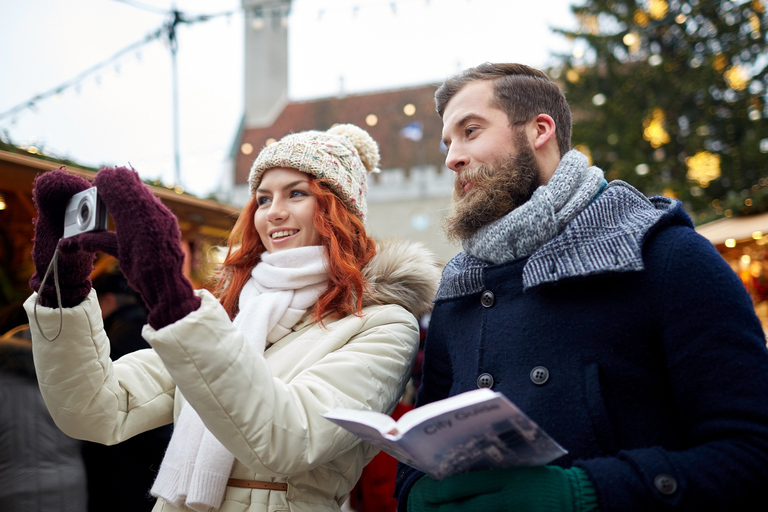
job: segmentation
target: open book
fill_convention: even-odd
[[[567,452],[502,394],[484,388],[467,392],[417,408],[406,413],[396,422],[391,417],[377,412],[338,408],[322,415],[326,418],[405,463],[418,469],[437,479],[465,472],[500,467],[545,465]]]

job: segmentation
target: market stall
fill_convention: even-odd
[[[722,256],[741,279],[753,300],[756,312],[762,323],[764,329],[768,334],[768,213],[739,217],[724,218],[698,227],[696,231],[713,243]]]

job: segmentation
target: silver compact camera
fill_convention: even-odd
[[[64,221],[64,229],[63,238],[67,238],[88,232],[107,230],[108,226],[108,213],[105,205],[98,195],[96,187],[92,187],[72,196],[66,207]]]

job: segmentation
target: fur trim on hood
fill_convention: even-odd
[[[368,281],[370,289],[363,302],[363,307],[379,304],[395,304],[401,306],[413,314],[417,319],[431,310],[441,272],[434,254],[421,243],[396,240],[377,241],[377,255],[363,268],[363,273]]]

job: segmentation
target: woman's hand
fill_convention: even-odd
[[[81,177],[70,174],[61,169],[40,174],[35,180],[33,187],[33,200],[38,213],[35,223],[35,233],[33,241],[32,257],[36,270],[29,282],[32,289],[40,294],[41,303],[48,307],[58,307],[53,274],[49,276],[41,290],[41,281],[45,275],[57,246],[64,232],[64,218],[67,204],[73,195],[91,187],[90,183]],[[58,277],[61,294],[61,307],[72,307],[82,302],[91,290],[90,276],[95,258],[95,252],[80,249],[64,253],[60,250],[58,258]]]
[[[140,179],[135,171],[125,168],[103,168],[98,173],[94,182],[115,223],[120,266],[129,283],[141,294],[149,310],[148,322],[154,329],[159,329],[182,318],[199,307],[200,299],[194,295],[192,285],[183,274],[184,254],[181,247],[181,235],[176,218]]]
[[[176,217],[152,193],[135,171],[125,168],[101,168],[94,181],[100,197],[105,204],[114,221],[116,233],[85,233],[73,238],[68,244],[66,250],[88,249],[116,253],[123,273],[131,286],[140,293],[149,311],[148,322],[154,329],[159,329],[182,318],[199,307],[200,299],[194,295],[192,286],[183,273],[184,254],[181,248],[181,236]]]

